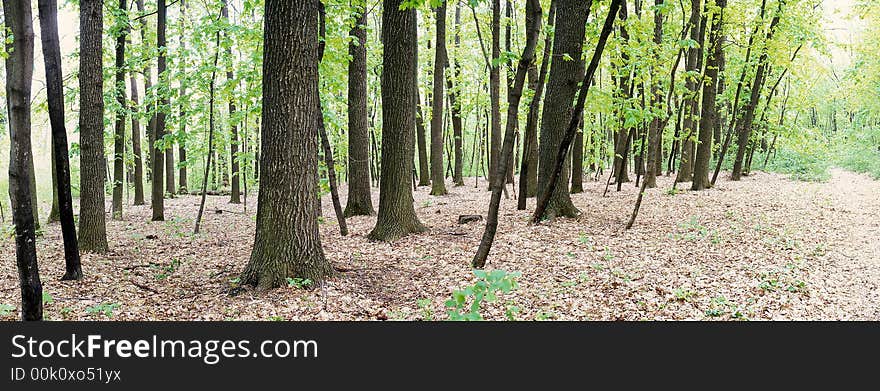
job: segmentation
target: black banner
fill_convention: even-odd
[[[525,380],[539,384],[664,384],[679,378],[705,377],[724,382],[732,376],[768,376],[781,382],[780,374],[790,370],[806,375],[829,374],[832,367],[843,369],[845,382],[873,374],[880,343],[877,323],[599,323],[500,322],[470,323],[384,322],[364,323],[332,322],[145,322],[127,323],[95,322],[54,322],[32,323],[11,322],[0,324],[3,390],[33,389],[135,389],[191,385],[224,389],[274,385],[290,389],[321,386],[359,385],[366,389],[437,387],[471,389],[479,385],[496,389],[504,385],[522,385]]]

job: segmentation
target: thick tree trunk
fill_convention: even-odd
[[[380,196],[377,224],[369,235],[370,240],[394,241],[410,233],[422,232],[427,230],[418,219],[414,209],[411,185],[411,172],[413,157],[413,131],[415,127],[415,110],[406,110],[417,103],[417,93],[415,80],[417,72],[416,55],[417,51],[416,12],[413,8],[400,10],[401,0],[384,0],[383,5],[382,40],[384,45],[381,84],[383,123],[382,136]]]
[[[592,1],[572,0],[557,0],[557,26],[553,48],[553,58],[571,57],[572,61],[554,61],[551,66],[542,118],[540,141],[538,198],[544,197],[541,192],[549,192],[549,203],[543,217],[547,218],[560,217],[576,217],[580,212],[571,202],[568,189],[569,167],[563,167],[560,179],[553,187],[548,187],[549,181],[554,169],[556,156],[566,132],[568,121],[572,116],[572,103],[578,90],[578,84],[584,73],[584,63],[582,59],[582,53],[585,36],[585,26]]]
[[[699,123],[696,119],[698,104],[697,99],[699,91],[699,81],[692,75],[700,72],[699,62],[702,55],[701,43],[699,47],[692,47],[688,49],[686,58],[685,71],[691,74],[685,81],[686,88],[682,131],[680,164],[678,173],[675,182],[682,182],[691,181],[693,177],[693,164],[695,148],[694,138],[697,134],[697,127]],[[699,26],[701,18],[702,0],[693,0],[689,22],[690,26],[690,39],[695,42],[702,42],[702,32]]]
[[[446,4],[444,1],[436,10],[435,18],[436,22],[436,38],[433,80],[433,99],[432,106],[430,154],[431,188],[430,195],[443,195],[447,194],[444,171],[443,158],[444,146],[443,129],[445,70],[447,62],[446,39]]]
[[[78,280],[82,278],[79,249],[77,240],[72,201],[67,138],[64,120],[64,98],[63,91],[60,46],[58,35],[57,0],[38,0],[43,54],[45,67],[46,81],[46,91],[52,135],[53,172],[56,172],[55,190],[57,194],[65,257],[65,273],[61,280]]]
[[[151,194],[152,216],[152,221],[164,221],[164,185],[163,180],[165,179],[164,166],[164,152],[158,146],[163,138],[165,131],[165,117],[164,108],[167,102],[165,96],[160,92],[157,97],[158,103],[158,108],[155,118],[156,124],[154,129],[153,136],[156,145],[151,145],[151,161],[152,167],[151,180],[152,190]],[[164,74],[166,69],[166,57],[165,53],[166,47],[166,23],[167,17],[166,0],[158,0],[157,45],[159,52],[157,69],[161,83],[163,77],[168,77]]]
[[[348,164],[349,173],[348,182],[348,197],[344,213],[346,217],[358,215],[370,215],[374,213],[371,197],[370,180],[370,132],[367,108],[367,51],[366,47],[367,35],[367,10],[365,4],[360,4],[356,11],[358,15],[349,34],[354,38],[349,45],[349,53],[353,59],[349,62],[348,97],[348,121],[349,125]]]
[[[316,203],[317,146],[318,64],[318,1],[291,2],[284,0],[267,0],[265,6],[263,108],[261,177],[254,247],[249,261],[241,277],[241,283],[254,286],[260,291],[284,285],[287,277],[306,278],[319,281],[333,275],[333,270],[322,249],[316,213],[318,207]]]
[[[27,0],[19,1],[3,0],[5,26],[16,39],[7,44],[7,56],[5,60],[6,76],[6,95],[10,136],[9,189],[15,232],[16,264],[18,270],[21,295],[21,319],[27,321],[35,321],[42,320],[42,287],[39,274],[36,252],[35,217],[33,213],[30,180],[31,169],[27,162],[32,155],[31,136],[31,85],[33,73],[34,51],[31,2]]]
[[[570,120],[559,143],[552,169],[546,185],[540,190],[537,205],[531,219],[532,224],[536,224],[548,215],[547,210],[551,203],[552,193],[551,189],[560,187],[564,190],[568,190],[559,184],[567,183],[560,180],[563,176],[564,167],[568,151],[576,133],[579,122],[583,120],[583,112],[585,103],[608,38],[612,31],[615,19],[624,0],[611,0],[608,14],[604,22],[597,42],[589,64],[583,77],[574,107],[567,113]],[[586,19],[593,1],[587,1],[583,9],[576,8],[572,9],[571,5],[578,7],[577,0],[571,0],[571,4],[566,0],[566,3],[559,2],[559,16],[566,15],[559,19],[559,31],[570,31],[567,27],[573,22],[577,22],[580,10]],[[568,38],[560,38],[557,42],[567,42]],[[585,24],[585,20],[579,23],[582,28]],[[558,45],[554,44],[554,53]],[[574,20],[569,21],[568,17]]]
[[[710,186],[708,174],[712,148],[712,139],[715,126],[718,120],[718,113],[716,109],[716,100],[720,61],[723,49],[721,45],[723,38],[722,32],[723,12],[726,5],[726,0],[715,0],[719,9],[713,13],[712,18],[709,54],[706,66],[706,77],[708,81],[703,85],[702,112],[700,122],[699,139],[694,166],[692,190],[703,190]]]
[[[80,107],[79,124],[81,157],[80,168],[80,199],[79,244],[80,250],[101,253],[108,251],[105,223],[105,168],[103,124],[104,109],[103,96],[102,50],[103,0],[81,0],[80,5],[80,48],[79,59]]]
[[[656,177],[662,174],[662,130],[663,121],[658,115],[651,120],[648,130],[647,160],[645,176],[645,188],[654,188],[657,186],[656,181]],[[662,94],[659,83],[660,70],[659,63],[659,53],[662,49],[663,25],[663,17],[661,10],[664,0],[655,0],[653,42],[655,46],[653,50],[653,56],[656,62],[655,71],[656,79],[652,80],[651,85],[651,107],[655,108],[659,108],[662,101]]]

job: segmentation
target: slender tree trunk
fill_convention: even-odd
[[[234,86],[235,81],[233,70],[233,60],[232,39],[226,31],[227,41],[230,42],[227,52],[228,60],[226,75],[227,83],[233,84],[232,93],[229,97],[228,106],[230,129],[229,151],[230,151],[231,187],[230,204],[241,204],[240,192],[241,194],[238,154],[239,143],[237,122],[234,118],[237,109],[235,101],[236,97]],[[223,0],[222,12],[222,16],[229,24],[230,23],[227,0]]]
[[[572,103],[578,90],[578,81],[584,74],[584,65],[582,55],[585,36],[585,27],[592,1],[572,0],[557,0],[558,25],[553,46],[553,58],[571,58],[571,61],[554,61],[551,67],[547,88],[547,95],[542,115],[542,123],[540,136],[539,173],[539,183],[538,198],[546,198],[550,201],[543,216],[547,218],[560,217],[576,217],[580,211],[575,207],[570,198],[567,184],[570,164],[564,164],[559,183],[554,183],[549,187],[560,145],[566,134],[566,124],[572,117]],[[575,113],[573,117],[581,117],[581,113]],[[563,163],[569,160],[563,155]]]
[[[573,141],[571,154],[572,156],[572,167],[571,188],[570,193],[574,194],[583,192],[583,175],[584,143],[584,137],[585,127],[583,119],[580,124],[580,128]]]
[[[158,91],[158,109],[156,115],[156,125],[154,129],[154,138],[156,145],[151,146],[152,182],[152,221],[164,221],[164,185],[163,181],[165,177],[164,168],[164,144],[160,149],[165,132],[165,117],[164,108],[167,103],[164,94]],[[159,53],[158,60],[158,72],[160,85],[163,81],[162,78],[168,78],[165,74],[166,66],[166,23],[167,17],[166,0],[158,0],[157,45]]]
[[[199,234],[206,201],[207,191],[207,187],[211,171],[214,154],[215,110],[215,96],[216,88],[217,68],[219,57],[221,32],[218,30],[215,36],[215,49],[212,70],[209,85],[208,107],[209,115],[208,128],[207,155],[201,189],[201,195],[199,207],[194,226],[194,234]]]
[[[761,55],[759,58],[754,81],[750,93],[750,100],[743,109],[744,113],[737,132],[737,154],[733,164],[731,175],[731,180],[736,181],[740,180],[743,173],[743,168],[745,155],[751,136],[755,110],[758,103],[766,75],[766,68],[768,64],[768,47],[773,37],[775,29],[779,22],[785,1],[780,0],[777,11],[772,20],[765,39]]]
[[[724,7],[725,9],[727,0],[715,0],[719,9],[713,12],[712,18],[709,54],[706,67],[706,77],[709,81],[703,85],[702,110],[700,122],[699,143],[694,164],[694,176],[691,190],[703,190],[710,186],[708,174],[711,155],[713,134],[718,117],[716,106],[716,97],[719,78],[719,63],[723,50],[721,45],[723,38],[722,28]]]
[[[686,88],[682,134],[680,164],[678,173],[675,182],[691,181],[693,177],[693,160],[695,143],[692,137],[697,134],[696,128],[699,123],[696,118],[698,105],[697,101],[699,82],[694,74],[700,72],[699,62],[702,55],[702,47],[690,47],[687,52],[685,70],[690,74],[685,81]],[[692,0],[691,12],[689,21],[690,27],[690,39],[695,42],[702,42],[702,35],[699,26],[701,18],[702,0]]]
[[[530,102],[524,139],[525,144],[520,174],[520,197],[518,201],[518,210],[526,210],[526,198],[535,196],[537,192],[538,144],[537,130],[545,82],[551,59],[553,35],[549,30],[545,35],[541,67],[532,87],[534,94],[532,101]],[[548,29],[552,29],[555,23],[556,0],[551,0],[547,23]]]
[[[80,46],[79,59],[80,107],[79,124],[81,157],[80,170],[80,194],[79,245],[82,251],[101,253],[108,251],[105,223],[105,169],[103,123],[104,110],[103,93],[102,50],[103,0],[80,0]]]
[[[187,165],[188,165],[186,144],[187,138],[186,127],[188,120],[187,76],[184,76],[183,80],[181,80],[180,91],[178,99],[180,107],[179,115],[180,119],[178,134],[178,192],[183,195],[188,193],[188,178]],[[180,20],[182,33],[179,38],[180,52],[180,65],[184,73],[187,74],[187,56],[185,35],[186,31],[186,12],[188,8],[186,0],[180,0],[180,8],[181,16]]]
[[[426,132],[424,121],[424,117],[421,105],[421,97],[418,84],[418,65],[416,65],[416,77],[414,81],[415,97],[416,105],[415,109],[416,113],[416,124],[418,151],[419,179],[418,186],[426,186],[430,185],[430,173],[427,149]],[[416,62],[419,60],[416,57]]]
[[[56,174],[55,187],[58,202],[65,257],[65,273],[61,280],[78,280],[82,278],[82,274],[72,201],[67,138],[64,120],[64,100],[63,91],[60,46],[58,35],[57,0],[39,0],[38,4],[41,32],[41,36],[46,78],[46,91],[52,135],[53,170]]]
[[[431,128],[431,140],[430,145],[431,149],[430,162],[431,179],[432,185],[430,195],[443,195],[447,194],[445,183],[443,160],[444,141],[443,136],[443,125],[445,70],[447,64],[446,37],[446,3],[444,2],[435,10],[436,28],[436,38],[433,80],[433,92]]]
[[[54,139],[50,140],[50,159],[53,163],[51,165],[52,192],[53,191],[52,203],[49,215],[47,219],[47,224],[51,224],[60,221],[60,209],[58,197],[58,183],[57,170],[54,162],[56,161]]]
[[[370,215],[374,213],[371,197],[370,180],[370,128],[367,107],[367,51],[366,47],[367,37],[367,11],[365,3],[354,1],[357,15],[350,34],[353,38],[349,46],[349,53],[353,59],[349,62],[348,97],[348,115],[349,127],[348,160],[349,175],[348,182],[348,196],[344,216]]]
[[[267,0],[265,4],[263,84],[262,168],[254,246],[250,259],[241,276],[241,283],[254,286],[261,291],[286,284],[287,277],[304,278],[320,281],[332,275],[333,270],[322,249],[318,227],[316,197],[317,149],[318,81],[318,1]]]
[[[489,174],[489,182],[492,183],[492,178],[499,164],[499,156],[501,152],[502,135],[501,124],[500,101],[500,65],[497,60],[501,57],[500,48],[500,23],[501,13],[500,0],[492,0],[491,47],[490,76],[489,86],[490,88],[490,109],[491,114]]]
[[[532,66],[541,25],[542,12],[539,0],[528,0],[526,4],[526,44],[518,65],[514,79],[513,86],[508,95],[508,119],[504,138],[500,165],[491,183],[492,194],[490,202],[485,230],[477,252],[472,262],[473,267],[478,268],[484,267],[496,233],[498,221],[498,211],[506,179],[504,174],[511,162],[509,158],[512,154],[515,143],[515,122],[511,119],[518,115],[519,106],[528,70]]]
[[[400,10],[401,0],[384,0],[383,5],[382,40],[384,44],[381,86],[383,119],[380,194],[379,208],[376,226],[369,235],[370,240],[394,241],[410,233],[422,232],[426,230],[415,213],[410,182],[413,157],[413,137],[412,132],[415,128],[415,110],[405,110],[417,103],[416,75],[417,31],[416,11],[412,8]]]
[[[663,129],[660,128],[663,123],[662,119],[658,116],[651,119],[648,130],[648,141],[647,160],[645,176],[645,188],[654,188],[657,186],[656,181],[656,177],[662,174],[662,137]],[[651,85],[651,107],[655,108],[659,108],[662,101],[662,91],[660,90],[659,53],[662,49],[663,37],[663,16],[660,10],[665,0],[655,0],[654,19],[654,29],[653,42],[655,46],[651,52],[656,63],[655,70],[656,79],[652,80]]]
[[[460,99],[461,67],[459,60],[461,56],[461,4],[456,1],[455,7],[454,50],[454,56],[452,68],[452,74],[447,77],[447,87],[450,100],[450,112],[453,131],[453,153],[454,157],[453,176],[453,181],[456,186],[464,186],[463,173],[463,166],[464,162],[463,149],[463,127],[461,114],[462,108]]]
[[[131,134],[134,171],[133,179],[134,185],[134,205],[144,205],[143,172],[143,167],[141,147],[141,131],[139,118],[138,114],[139,98],[138,88],[134,71],[130,71],[129,76],[132,104],[131,109],[132,113],[131,118]]]
[[[112,217],[118,220],[122,219],[123,190],[125,181],[124,176],[125,132],[127,105],[125,82],[125,46],[127,31],[123,29],[116,32],[115,61],[115,78],[114,93],[119,107],[116,109],[115,122],[113,168],[112,203]],[[117,12],[123,13],[127,12],[127,0],[119,0]]]

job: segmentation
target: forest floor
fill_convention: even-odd
[[[522,272],[517,289],[484,306],[485,318],[502,320],[508,308],[517,307],[516,319],[613,320],[657,320],[880,319],[880,182],[836,168],[826,183],[795,182],[780,175],[757,172],[737,183],[720,176],[717,188],[701,192],[670,192],[671,177],[659,178],[659,188],[648,191],[634,229],[622,230],[638,191],[631,182],[603,197],[604,182],[585,182],[585,193],[572,196],[582,215],[575,219],[558,219],[541,226],[528,226],[529,211],[516,211],[514,200],[503,201],[500,226],[487,268]],[[124,221],[108,221],[109,255],[83,254],[84,281],[60,283],[64,262],[58,225],[49,226],[37,243],[44,290],[51,298],[44,309],[51,320],[406,320],[447,318],[444,303],[454,292],[476,281],[469,265],[483,230],[482,223],[456,224],[459,214],[484,214],[489,200],[483,179],[476,189],[472,177],[464,187],[449,187],[450,195],[434,198],[424,186],[415,193],[415,209],[430,231],[391,243],[368,242],[365,237],[375,223],[375,217],[349,218],[350,237],[340,237],[328,197],[324,197],[323,248],[334,266],[345,271],[323,285],[310,290],[289,286],[261,294],[249,290],[231,298],[227,293],[248,260],[253,238],[256,197],[250,199],[247,215],[241,205],[229,205],[226,197],[210,197],[201,235],[190,234],[200,198],[190,195],[166,201],[167,222],[149,222],[149,206],[127,207]],[[16,320],[19,294],[12,239],[6,236],[0,246],[0,306],[17,309],[0,312],[0,319]]]

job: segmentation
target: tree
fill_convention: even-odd
[[[131,129],[132,151],[133,157],[134,205],[144,205],[143,172],[143,167],[141,145],[141,127],[138,112],[139,100],[138,85],[135,77],[137,70],[129,69],[129,77],[132,103],[131,110]]]
[[[188,179],[187,164],[188,166],[186,140],[187,136],[186,125],[189,120],[187,111],[188,107],[187,84],[187,78],[185,75],[180,82],[180,91],[178,101],[180,109],[179,113],[178,146],[178,160],[179,164],[178,173],[178,192],[185,195],[188,191]],[[186,0],[180,0],[180,13],[181,33],[179,37],[180,53],[179,63],[183,73],[187,73],[187,54],[185,35],[186,29],[186,14],[188,7]]]
[[[460,93],[461,67],[460,61],[461,53],[461,3],[456,1],[455,6],[454,54],[454,58],[452,68],[452,73],[447,78],[447,87],[450,103],[450,112],[453,131],[454,144],[453,149],[454,157],[453,180],[456,186],[464,186],[463,173],[463,162],[464,158],[463,147],[463,133],[462,114],[461,91]]]
[[[318,230],[316,194],[317,156],[318,86],[318,23],[319,13],[317,1],[266,0],[264,29],[263,100],[261,138],[261,173],[255,239],[250,259],[241,276],[241,283],[265,290],[286,284],[287,277],[305,278],[318,282],[332,275],[334,270],[324,255]]]
[[[721,45],[723,40],[722,26],[724,9],[726,5],[726,0],[716,0],[717,10],[713,11],[710,38],[710,45],[706,67],[706,74],[707,82],[703,85],[702,110],[699,126],[699,142],[694,163],[694,174],[692,186],[692,190],[703,190],[710,186],[708,174],[711,155],[713,134],[718,118],[718,113],[716,109],[716,96],[718,91],[720,60],[723,54]]]
[[[556,0],[551,0],[547,22],[548,27],[545,33],[543,56],[539,74],[530,77],[530,87],[534,92],[534,96],[529,106],[524,140],[523,151],[519,182],[519,196],[517,210],[526,210],[526,199],[537,194],[538,141],[537,134],[538,120],[545,82],[551,59],[551,53],[553,36],[552,32],[555,22]],[[535,74],[534,67],[529,72]]]
[[[501,13],[500,0],[492,0],[491,45],[490,78],[489,82],[490,88],[491,123],[490,134],[489,182],[491,184],[498,167],[501,150],[502,136],[500,106],[500,66],[499,59],[501,55],[500,50],[500,23]]]
[[[662,166],[657,166],[662,160],[662,132],[661,125],[665,125],[659,116],[654,116],[651,120],[648,130],[647,161],[645,176],[646,188],[656,188],[656,177],[662,174]],[[655,0],[654,18],[653,53],[653,57],[655,61],[655,68],[659,70],[659,53],[662,47],[663,29],[663,16],[661,11],[664,0]],[[652,79],[651,86],[651,103],[652,107],[659,107],[662,102],[662,93],[659,86],[660,82],[660,72],[655,70],[656,77]]]
[[[431,182],[432,182],[431,195],[443,195],[447,194],[444,171],[443,158],[444,141],[443,134],[443,123],[445,70],[448,61],[446,47],[446,4],[444,0],[436,9],[436,38],[433,80],[433,93],[431,127],[431,140],[430,145],[431,149],[430,160]]]
[[[556,153],[565,134],[567,122],[572,116],[572,103],[578,88],[578,84],[584,73],[584,64],[582,58],[582,53],[585,36],[585,26],[592,1],[570,0],[557,0],[557,27],[553,47],[553,57],[571,59],[570,61],[554,61],[551,65],[543,111],[539,146],[540,150],[539,161],[538,198],[543,197],[542,192],[550,192],[549,202],[544,217],[548,218],[559,217],[575,217],[579,212],[571,201],[567,187],[570,163],[565,164],[560,182],[553,187],[547,187],[555,164]]]
[[[82,276],[79,249],[77,240],[72,201],[67,138],[64,120],[64,106],[60,46],[58,35],[57,6],[57,0],[39,0],[38,4],[46,79],[46,89],[52,135],[53,161],[56,174],[55,189],[58,195],[59,211],[65,255],[65,261],[66,271],[61,280],[80,280]]]
[[[539,192],[537,205],[531,219],[532,223],[536,224],[547,215],[547,209],[550,204],[553,194],[551,189],[559,187],[560,183],[564,184],[567,182],[559,180],[563,177],[564,167],[567,161],[566,156],[577,131],[578,125],[583,119],[583,112],[587,96],[609,36],[611,34],[616,16],[622,8],[623,0],[612,0],[609,6],[609,12],[604,22],[594,51],[581,83],[573,109],[569,114],[570,120],[558,146],[552,168],[547,179],[547,184]],[[558,15],[563,15],[572,11],[568,6],[577,4],[566,3],[564,8],[561,0],[558,4]],[[563,18],[558,19],[560,31],[571,22]],[[584,13],[588,14],[593,2],[589,2]],[[563,185],[562,190],[568,189]],[[554,43],[554,52],[557,47]]]
[[[697,134],[697,127],[699,123],[697,119],[699,84],[698,77],[700,70],[699,62],[702,58],[702,42],[703,30],[699,28],[701,17],[702,0],[691,0],[691,15],[689,21],[690,39],[694,42],[694,46],[689,48],[687,53],[685,69],[687,73],[686,80],[686,89],[684,106],[680,166],[675,182],[683,182],[693,180],[693,158],[695,150],[695,144],[692,137]]]
[[[515,118],[519,112],[519,105],[528,70],[533,62],[541,24],[542,11],[538,0],[529,0],[526,4],[526,24],[527,28],[526,37],[526,44],[519,62],[514,79],[513,88],[509,91],[508,108],[508,119],[504,138],[500,163],[490,185],[492,193],[484,233],[477,252],[472,262],[472,266],[476,268],[484,267],[496,233],[498,221],[498,211],[503,190],[505,186],[507,168],[512,165],[511,157],[515,142]]]
[[[112,215],[114,219],[122,219],[122,210],[124,178],[125,132],[127,107],[125,79],[125,45],[128,27],[127,8],[127,0],[120,0],[116,14],[114,30],[116,39],[115,52],[115,81],[114,92],[116,96],[118,106],[116,111],[114,140],[112,202]]]
[[[102,55],[103,0],[80,0],[80,64],[79,68],[80,104],[79,130],[80,134],[80,196],[79,245],[81,250],[102,253],[108,250],[106,234],[104,205],[105,201],[104,190],[106,161],[104,157],[103,122],[104,113]]]
[[[370,180],[370,134],[367,104],[367,32],[366,28],[367,18],[366,4],[361,0],[354,0],[356,17],[350,32],[352,39],[349,45],[349,53],[351,57],[348,68],[348,121],[349,127],[348,158],[349,175],[348,184],[348,196],[344,214],[346,217],[358,215],[370,215],[374,213],[371,197]]]
[[[413,133],[415,126],[415,110],[405,110],[417,103],[417,92],[415,80],[417,72],[416,56],[417,50],[416,10],[410,6],[400,10],[402,0],[384,0],[382,21],[383,61],[383,71],[381,77],[382,115],[383,119],[379,208],[376,225],[369,235],[370,240],[394,241],[411,233],[424,232],[426,229],[418,219],[414,209],[410,178],[414,150]]]
[[[164,93],[158,91],[158,106],[156,116],[156,124],[153,130],[153,140],[155,144],[150,146],[152,170],[151,177],[152,193],[151,191],[152,221],[164,221],[164,184],[165,174],[164,151],[166,147],[164,142],[166,119],[165,108],[168,104]],[[166,63],[166,29],[167,13],[166,0],[157,0],[157,47],[159,52],[157,69],[159,77],[159,84],[167,84]]]
[[[14,38],[6,43],[6,88],[8,117],[10,133],[9,193],[12,206],[13,222],[15,229],[16,266],[18,270],[22,304],[21,315],[23,321],[42,321],[42,287],[39,275],[36,251],[35,218],[33,212],[30,179],[31,169],[26,162],[31,154],[31,84],[33,72],[34,40],[31,5],[29,0],[14,1],[10,0],[3,0],[5,27],[9,29]]]
[[[236,110],[234,86],[232,88],[233,93],[230,96],[228,104],[228,112],[230,120],[230,157],[231,179],[231,190],[230,203],[237,204],[241,203],[240,195],[241,191],[240,183],[240,177],[238,157],[238,146],[239,142],[238,135],[238,126],[235,117]],[[235,83],[234,75],[232,70],[233,66],[233,60],[232,45],[231,42],[227,48],[228,62],[226,75],[227,83]],[[222,7],[222,15],[226,22],[229,23],[229,17],[227,0],[223,0]],[[227,39],[229,39],[229,33],[227,29]]]

